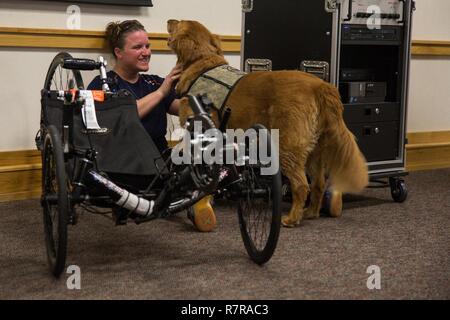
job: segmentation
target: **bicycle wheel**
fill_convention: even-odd
[[[50,270],[55,277],[59,277],[64,268],[65,264],[67,249],[67,228],[69,216],[69,203],[66,174],[65,173],[64,159],[62,145],[60,136],[55,126],[49,125],[44,140],[44,145],[42,155],[42,200],[44,229],[48,263],[49,263]]]
[[[61,65],[64,58],[73,58],[70,54],[66,52],[61,52],[56,55],[52,61],[50,65],[46,76],[44,85],[44,89],[49,90],[63,90],[63,91],[71,89],[84,89],[84,86],[80,71],[76,70],[63,69]]]
[[[261,140],[266,144],[267,150],[271,150],[271,155],[276,152],[271,143],[270,135],[265,127],[261,125],[252,126],[258,133],[255,140],[246,142],[245,151],[246,161],[244,166],[240,168],[242,181],[238,186],[240,194],[238,204],[238,212],[240,228],[241,233],[246,250],[252,260],[257,264],[261,265],[270,260],[275,250],[279,236],[281,224],[281,217],[282,187],[281,174],[279,168],[274,174],[262,174],[261,169],[266,166],[260,160],[261,151],[258,147],[258,160],[256,164],[250,164],[247,160],[251,153],[250,144],[258,143],[262,147]]]

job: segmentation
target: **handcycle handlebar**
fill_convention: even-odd
[[[101,63],[91,59],[70,58],[64,58],[62,62],[62,67],[66,69],[79,70],[95,70],[100,68],[102,64]]]
[[[100,79],[102,86],[102,90],[106,92],[110,90],[107,81],[106,69],[107,63],[105,59],[100,55],[97,61],[91,59],[73,58],[66,58],[62,59],[62,63],[61,64],[62,68],[66,69],[79,70],[100,70]]]

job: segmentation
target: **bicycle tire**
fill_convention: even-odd
[[[49,125],[44,140],[44,145],[42,155],[42,199],[44,230],[48,264],[51,272],[55,277],[59,277],[63,270],[64,270],[67,252],[67,233],[69,217],[69,207],[70,207],[65,169],[63,150],[60,136],[58,131],[54,125]],[[56,197],[56,201],[50,199]]]
[[[246,163],[241,171],[242,182],[237,187],[247,191],[247,196],[240,196],[238,202],[238,212],[241,235],[247,252],[251,259],[260,266],[270,260],[277,246],[281,225],[282,182],[280,169],[275,174],[263,176],[257,171],[261,169],[261,162],[254,166]],[[268,197],[264,198],[256,197],[256,188],[266,190]],[[266,139],[268,150],[273,150],[269,133],[267,132],[268,139]],[[267,129],[263,126],[258,124],[251,127],[256,130]],[[258,140],[260,138],[258,132]],[[268,232],[265,231],[268,227]]]

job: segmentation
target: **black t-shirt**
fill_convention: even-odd
[[[151,112],[141,119],[141,122],[159,150],[161,152],[168,148],[168,144],[165,137],[167,130],[167,113],[171,104],[176,97],[175,90],[172,90],[170,94],[161,101]],[[160,87],[164,80],[164,79],[156,75],[140,74],[137,83],[131,83],[121,78],[118,74],[111,70],[107,73],[108,83],[111,91],[115,92],[122,89],[128,90],[137,100],[155,91]],[[87,89],[90,90],[101,90],[101,84],[100,77],[98,76],[92,80]]]

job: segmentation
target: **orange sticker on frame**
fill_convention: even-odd
[[[94,101],[103,102],[104,102],[105,97],[104,95],[104,91],[100,90],[91,90],[92,92],[92,96],[93,94]]]

